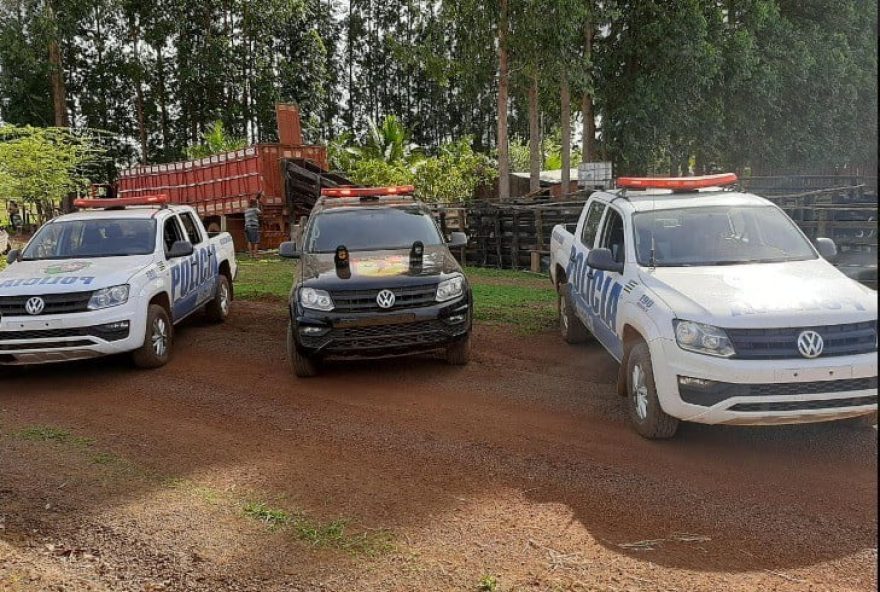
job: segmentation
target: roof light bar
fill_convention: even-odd
[[[621,177],[617,179],[617,187],[633,189],[653,188],[679,190],[686,190],[729,185],[737,182],[738,178],[735,173],[724,173],[720,174],[688,177]]]
[[[367,187],[349,187],[325,188],[321,190],[321,195],[325,197],[359,197],[397,195],[403,195],[412,194],[415,188],[410,184],[405,186]]]
[[[81,209],[99,209],[116,208],[132,206],[165,205],[170,201],[166,194],[154,194],[135,197],[108,199],[76,199],[73,203],[74,207]]]

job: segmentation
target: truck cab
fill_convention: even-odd
[[[325,189],[308,219],[299,242],[282,243],[280,256],[300,259],[289,302],[288,354],[294,372],[299,378],[317,375],[321,361],[328,358],[377,357],[404,355],[441,350],[450,364],[462,365],[469,361],[472,320],[472,293],[462,269],[449,250],[449,246],[462,246],[468,239],[461,233],[453,233],[451,242],[447,242],[427,207],[408,195],[413,187]]]
[[[629,414],[636,431],[648,438],[671,438],[681,421],[746,425],[815,422],[877,414],[877,292],[845,276],[827,260],[837,253],[832,241],[819,238],[814,245],[782,210],[762,197],[727,189],[722,185],[737,180],[733,174],[699,178],[619,179],[617,191],[595,193],[588,199],[574,232],[562,225],[555,227],[551,242],[551,278],[559,294],[561,335],[572,344],[593,337],[620,363],[618,391],[628,399]]]
[[[148,368],[164,365],[173,354],[173,326],[203,309],[213,321],[223,322],[229,314],[237,265],[230,235],[225,233],[209,238],[194,210],[187,206],[169,206],[164,195],[150,197],[76,200],[78,212],[57,217],[41,227],[23,249],[8,253],[8,267],[0,273],[0,365],[24,365],[68,361],[129,352],[138,366]]]

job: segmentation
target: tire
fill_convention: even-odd
[[[626,377],[627,383],[627,405],[631,422],[637,432],[646,439],[667,439],[674,437],[679,425],[679,420],[665,413],[662,409],[657,395],[650,352],[648,346],[643,340],[633,346],[627,357]]]
[[[229,315],[232,296],[231,286],[227,276],[220,274],[218,280],[216,291],[214,298],[206,305],[205,310],[207,316],[210,321],[216,323],[221,323],[225,322]]]
[[[287,337],[288,360],[295,375],[300,378],[308,378],[318,376],[318,367],[317,360],[301,354],[297,348],[293,333],[294,329],[293,323],[289,321]]]
[[[134,351],[132,355],[134,363],[138,367],[147,369],[160,367],[164,365],[170,360],[173,346],[173,326],[165,308],[155,304],[151,304],[148,309],[146,330],[143,344],[139,349]]]
[[[574,308],[571,302],[569,284],[564,283],[559,285],[558,294],[559,329],[562,337],[568,344],[576,344],[585,342],[589,336],[588,330],[574,312]]]
[[[463,366],[468,364],[470,360],[471,346],[471,335],[467,334],[464,338],[447,346],[445,356],[448,364],[458,366]]]

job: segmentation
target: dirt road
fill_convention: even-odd
[[[333,365],[324,376],[303,382],[292,377],[283,361],[284,314],[277,304],[240,303],[225,328],[191,323],[178,332],[177,356],[168,367],[152,372],[133,371],[124,359],[33,370],[0,382],[0,590],[251,590],[256,591],[493,590],[871,590],[877,584],[877,435],[875,430],[832,425],[764,429],[685,426],[673,442],[647,443],[629,429],[614,389],[615,365],[598,346],[567,347],[552,333],[526,338],[506,328],[478,326],[474,363],[460,370],[432,358]]]

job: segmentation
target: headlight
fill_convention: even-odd
[[[735,351],[729,339],[723,329],[708,325],[689,321],[675,320],[673,324],[677,343],[682,349],[714,356],[725,357],[730,357],[734,355]]]
[[[334,310],[334,303],[328,292],[321,290],[306,287],[301,289],[299,293],[299,300],[301,305],[305,308],[327,312]]]
[[[98,310],[122,305],[127,302],[129,295],[129,285],[119,285],[102,289],[94,292],[88,304],[88,310]]]
[[[436,299],[437,302],[444,302],[460,296],[463,294],[464,288],[464,279],[462,276],[459,276],[446,280],[440,283],[437,288]]]

